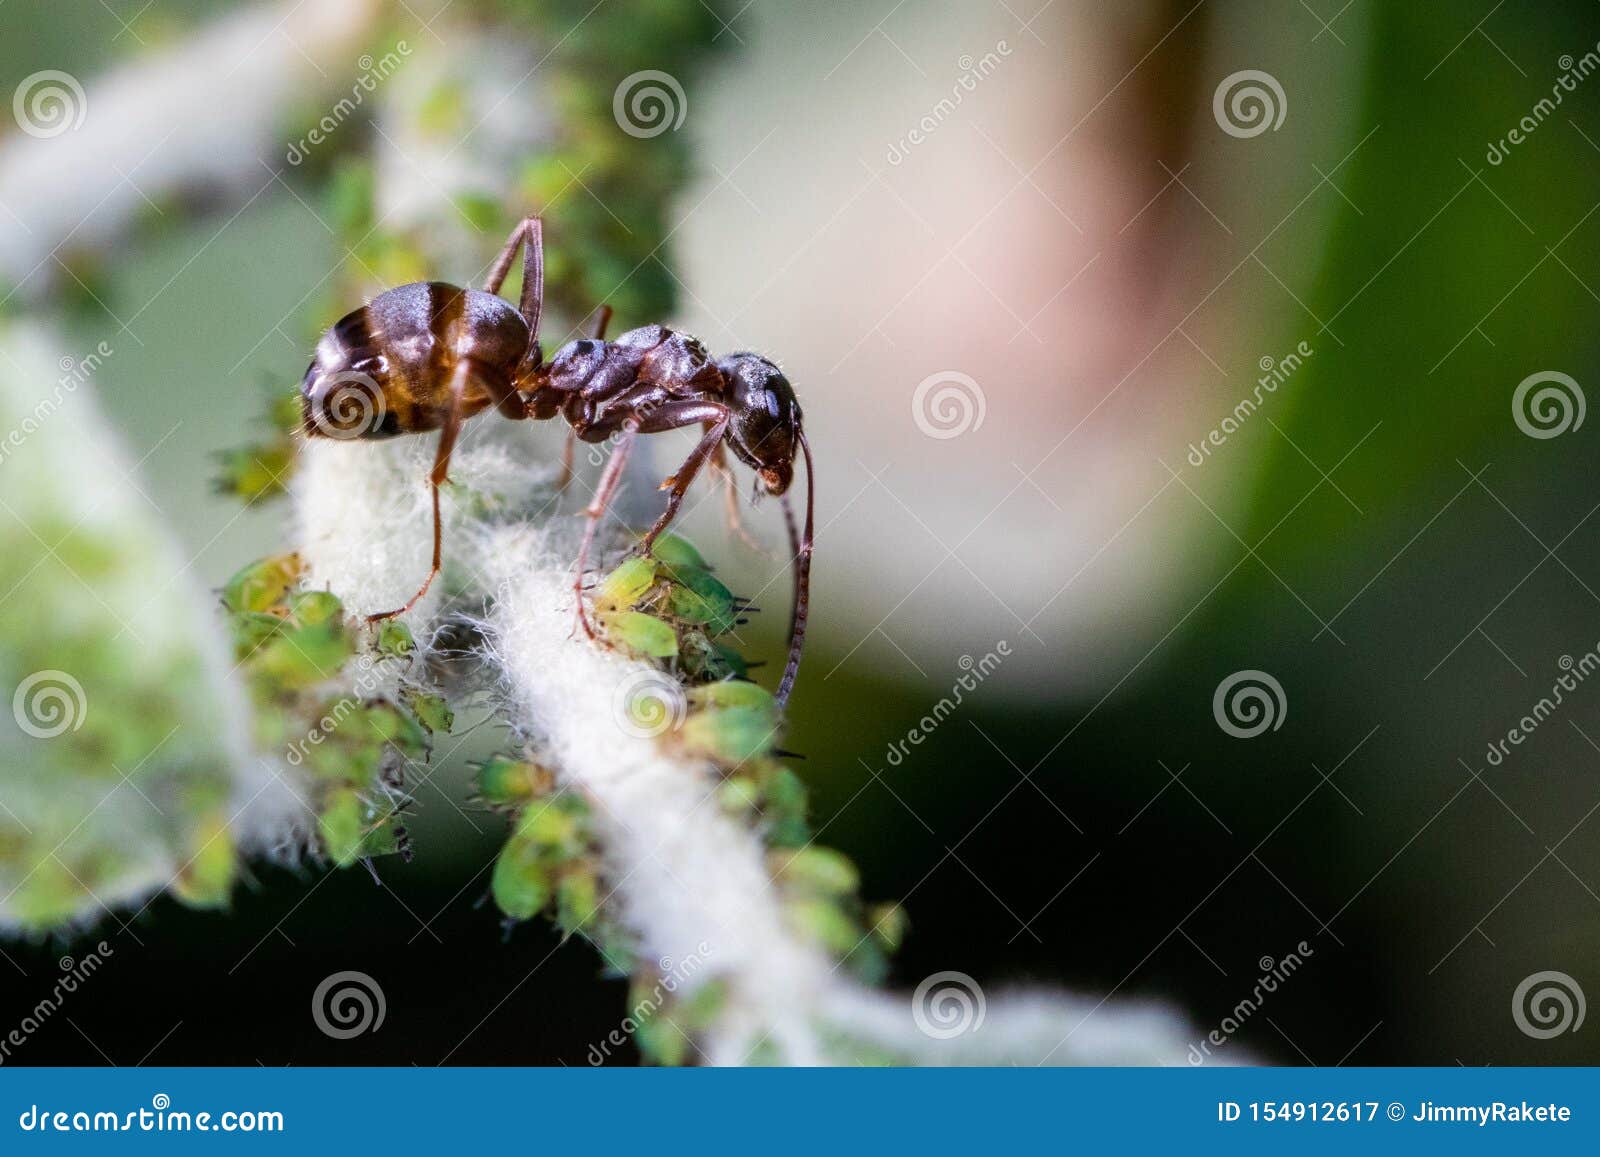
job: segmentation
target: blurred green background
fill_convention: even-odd
[[[857,859],[872,898],[904,898],[914,929],[895,966],[898,985],[957,968],[995,989],[1038,983],[1169,1001],[1194,1019],[1198,1043],[1302,940],[1308,961],[1217,1052],[1289,1063],[1571,1064],[1600,1062],[1594,1023],[1542,1040],[1519,1030],[1512,995],[1525,976],[1552,969],[1600,990],[1600,684],[1584,685],[1503,761],[1486,754],[1600,638],[1600,536],[1592,419],[1553,437],[1528,437],[1513,415],[1517,384],[1542,371],[1569,374],[1581,394],[1599,380],[1593,321],[1600,302],[1600,76],[1575,77],[1600,40],[1594,4],[1155,3],[1092,7],[933,3],[791,6],[762,1],[696,14],[707,52],[684,82],[688,182],[667,213],[668,244],[641,266],[673,316],[716,348],[774,352],[800,389],[821,466],[814,644],[801,677],[788,746],[803,753],[824,838]],[[382,876],[264,870],[228,916],[157,903],[116,939],[116,963],[15,1058],[26,1063],[575,1063],[621,1016],[623,984],[600,981],[593,952],[532,925],[505,939],[482,895],[501,824],[428,792],[413,827],[419,858]],[[66,303],[75,344],[115,346],[96,391],[209,586],[284,540],[281,508],[248,510],[210,491],[214,452],[248,439],[267,393],[297,381],[314,333],[341,311],[326,275],[345,255],[318,217],[328,173],[272,165],[244,187],[159,199],[124,241],[82,245],[86,289],[55,269],[6,271],[16,300]],[[0,8],[0,92],[43,67],[93,77],[177,41],[233,5],[11,2]],[[318,1034],[303,1009],[316,982],[335,968],[362,968],[383,980],[395,1031],[344,1043]],[[1267,671],[1283,689],[1277,728],[1244,740],[1218,726],[1212,694],[1238,670]],[[955,437],[927,437],[913,401],[918,383],[952,370],[976,383],[984,418]],[[393,26],[424,50],[464,42],[475,20],[518,30],[524,5],[458,5],[432,22],[397,8]],[[1268,73],[1281,91],[1281,125],[1230,134],[1213,98],[1241,69]],[[1016,655],[903,759],[889,754],[965,669],[1004,638]],[[1314,351],[1198,466],[1188,454],[1300,342]],[[628,44],[630,5],[606,2],[569,18],[582,32],[532,55]],[[714,500],[694,525],[744,591],[764,587],[772,567],[721,537]],[[437,275],[467,278],[491,256],[508,219]],[[30,973],[61,951],[53,943],[5,946]],[[383,152],[382,136],[352,122],[337,148]],[[947,111],[935,111],[988,53],[998,63]],[[468,743],[436,782],[461,802]],[[30,983],[7,968],[6,1006],[32,1007]],[[934,127],[897,162],[889,148],[927,117]],[[1493,163],[1488,151],[1527,117],[1535,127]],[[776,657],[782,622],[771,621],[757,643]],[[194,117],[234,96],[196,91]]]

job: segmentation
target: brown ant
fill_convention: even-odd
[[[639,544],[645,554],[677,515],[687,488],[707,463],[732,484],[724,449],[755,470],[765,492],[782,497],[794,567],[789,653],[776,698],[785,703],[795,681],[807,622],[809,573],[814,533],[811,456],[792,386],[774,362],[748,351],[713,360],[697,339],[657,324],[634,329],[609,342],[602,336],[612,311],[602,305],[593,338],[570,341],[545,362],[538,338],[543,299],[543,247],[541,218],[529,216],[514,229],[480,291],[439,282],[415,282],[386,291],[339,321],[322,337],[301,385],[304,433],[309,436],[372,439],[437,430],[441,432],[430,480],[433,512],[433,553],[430,573],[410,602],[396,610],[368,616],[374,622],[409,611],[424,596],[441,567],[440,490],[462,422],[491,406],[511,420],[564,417],[569,424],[562,483],[570,476],[574,438],[593,443],[614,438],[614,446],[589,506],[574,581],[578,624],[594,638],[583,602],[582,583],[596,529],[614,495],[636,435],[701,424],[705,435],[662,488],[670,491],[665,509]],[[797,447],[806,459],[807,505],[803,532],[797,529],[786,495],[792,481]],[[520,247],[525,248],[520,310],[497,295]]]

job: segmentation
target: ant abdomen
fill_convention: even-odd
[[[463,418],[475,414],[511,393],[512,376],[528,345],[528,325],[515,308],[496,295],[439,282],[418,282],[388,290],[340,320],[322,338],[301,387],[306,434],[339,438],[375,438],[441,429],[453,406],[450,391],[455,368],[464,362],[469,370],[460,409]]]

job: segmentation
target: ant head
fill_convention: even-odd
[[[349,317],[328,331],[321,341],[301,383],[302,431],[307,437],[326,437],[341,440],[383,438],[400,433],[399,417],[389,405],[389,366],[383,354],[365,343],[353,342]]]
[[[802,428],[802,415],[790,383],[776,364],[754,353],[737,353],[717,361],[717,368],[729,383],[728,399],[733,411],[727,442],[737,457],[756,471],[767,493],[778,495],[785,493],[793,480],[795,455]]]

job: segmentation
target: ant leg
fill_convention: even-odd
[[[736,480],[727,460],[726,448],[720,441],[712,452],[707,464],[713,473],[718,476],[724,492],[726,521],[729,530],[752,550],[761,551],[763,547],[746,531],[740,514]]]
[[[641,541],[639,550],[648,555],[657,537],[670,525],[679,510],[685,493],[708,458],[719,445],[731,420],[731,412],[726,405],[715,402],[681,400],[663,404],[648,412],[636,425],[642,433],[656,433],[700,423],[706,427],[706,433],[685,460],[677,472],[663,483],[661,488],[671,490],[665,510]]]
[[[514,259],[519,246],[526,245],[524,252],[524,275],[519,308],[529,328],[531,340],[537,341],[543,297],[543,263],[542,220],[536,216],[524,219],[513,231],[485,281],[485,292],[498,293]]]
[[[457,363],[450,385],[450,402],[436,452],[435,462],[430,476],[433,540],[431,568],[427,577],[415,595],[403,606],[397,609],[367,616],[369,622],[381,621],[409,612],[424,597],[442,566],[442,522],[440,504],[440,488],[447,479],[451,456],[461,423],[461,406],[470,371],[470,363],[464,359]]]
[[[670,489],[668,500],[663,512],[640,542],[641,553],[648,555],[651,551],[655,541],[675,519],[688,489],[701,469],[719,446],[731,420],[725,411],[719,418],[705,422],[706,433],[690,453],[676,473],[662,484],[662,489]]]
[[[620,483],[634,437],[639,429],[639,420],[630,418],[616,436],[614,449],[602,473],[596,490],[589,504],[585,509],[586,523],[576,563],[573,588],[575,600],[577,624],[592,640],[596,633],[588,619],[583,600],[583,581],[591,548],[599,525]]]
[[[557,486],[558,493],[564,492],[571,482],[574,475],[574,469],[575,447],[577,439],[575,428],[568,428],[563,449],[561,472]]]
[[[573,478],[576,437],[576,430],[569,428],[563,450],[561,472],[557,488],[558,492],[564,492]],[[592,336],[594,340],[603,340],[607,326],[613,314],[612,307],[602,304],[597,311]]]

